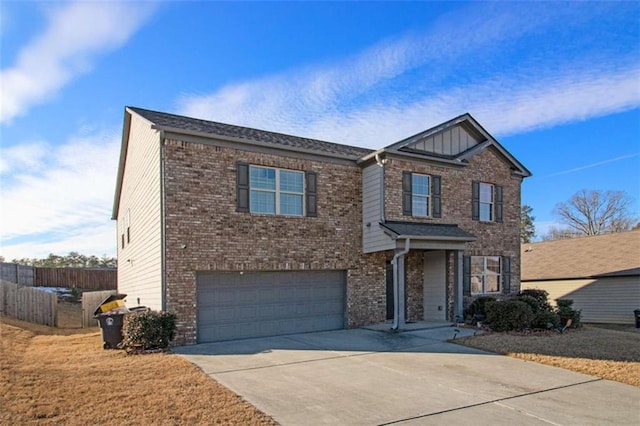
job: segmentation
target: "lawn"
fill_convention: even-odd
[[[150,424],[165,425],[188,424],[276,424],[273,420],[212,379],[178,355],[160,353],[144,355],[127,355],[122,351],[103,350],[101,333],[95,328],[85,331],[75,328],[52,329],[2,317],[0,323],[0,425],[45,424]]]
[[[630,326],[604,326],[588,325],[579,329],[572,329],[562,334],[555,332],[544,332],[528,334],[516,333],[491,333],[458,339],[452,342],[484,350],[587,374],[640,387],[640,331]]]

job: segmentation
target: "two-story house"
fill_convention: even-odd
[[[138,305],[175,312],[178,318],[176,343],[183,344],[356,327],[389,321],[389,327],[402,329],[407,321],[454,321],[474,296],[516,293],[520,285],[520,250],[519,235],[521,182],[531,173],[468,114],[376,151],[361,148],[129,107],[125,109],[122,144],[112,218],[118,221],[118,285],[129,306]]]

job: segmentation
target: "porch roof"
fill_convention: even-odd
[[[379,224],[386,233],[396,238],[408,238],[420,240],[430,240],[447,241],[466,242],[475,241],[477,237],[453,224],[443,224],[425,223],[394,221],[386,221]]]

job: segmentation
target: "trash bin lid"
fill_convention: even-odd
[[[122,300],[126,298],[127,294],[112,294],[106,298],[99,304],[97,308],[94,312],[94,316],[100,315],[104,312],[102,308],[103,305],[116,301]]]

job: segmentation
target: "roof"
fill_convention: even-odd
[[[521,248],[522,274],[522,281],[601,277],[608,276],[619,276],[640,275],[640,230],[594,236],[550,241],[527,244],[523,244]]]
[[[126,107],[130,111],[134,112],[154,124],[154,128],[167,131],[192,134],[204,134],[212,136],[239,139],[251,143],[265,144],[276,148],[280,147],[291,150],[296,150],[349,159],[354,161],[371,152],[371,149],[357,147],[290,135],[251,128],[193,118],[134,107]]]
[[[448,121],[371,153],[358,160],[359,163],[369,161],[376,155],[381,156],[385,153],[402,155],[459,165],[465,165],[469,158],[489,148],[495,149],[510,166],[514,173],[523,177],[529,177],[533,174],[509,152],[468,113],[465,113]],[[453,144],[447,146],[453,150],[447,154],[441,152],[433,146],[429,148],[415,149],[420,144],[439,136],[441,138],[449,132],[458,129],[474,140],[465,150],[454,149]]]
[[[386,221],[379,224],[389,232],[399,237],[408,237],[420,239],[444,240],[467,241],[475,241],[476,237],[453,224],[439,224],[412,222],[390,221]]]

